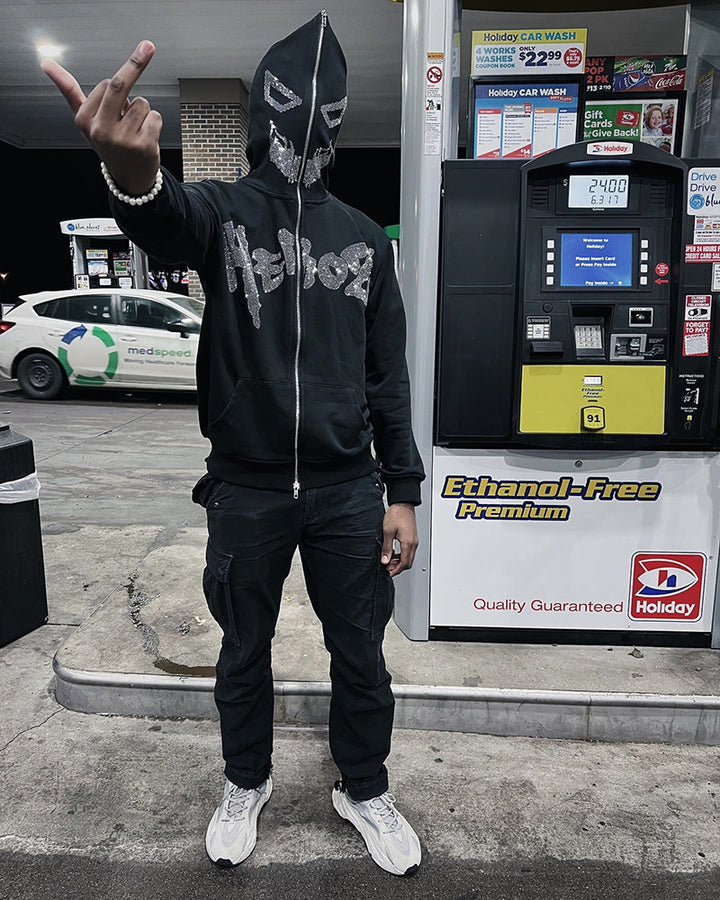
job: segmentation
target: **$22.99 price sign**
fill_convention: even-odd
[[[582,75],[584,68],[586,37],[586,29],[547,29],[537,30],[502,30],[473,32],[473,75],[560,74]]]

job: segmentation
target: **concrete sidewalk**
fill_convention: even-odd
[[[392,624],[384,647],[395,690],[397,727],[561,738],[720,744],[720,653],[695,649],[411,642]],[[212,688],[221,632],[208,613],[200,585],[206,534],[203,526],[181,528],[168,540],[159,541],[103,604],[72,635],[55,657],[56,689],[58,700],[72,710],[132,715],[215,716]],[[282,724],[310,725],[326,723],[329,702],[328,663],[320,628],[307,597],[298,557],[286,582],[273,653],[276,685],[276,720]]]
[[[190,502],[190,488],[203,471],[208,446],[197,430],[195,406],[179,395],[132,395],[83,392],[50,404],[30,402],[13,392],[0,394],[0,418],[33,439],[42,488],[41,505],[51,622],[76,625],[55,658],[57,698],[73,710],[138,715],[215,716],[212,689],[220,632],[208,614],[201,588],[205,534],[204,511]],[[397,727],[581,739],[720,744],[720,652],[699,649],[410,642],[391,624],[385,650],[397,697]],[[328,663],[318,624],[309,605],[299,564],[296,559],[286,585],[274,651],[278,722],[299,725],[325,723],[329,698]]]
[[[189,502],[189,489],[202,471],[206,447],[197,434],[194,409],[185,398],[100,398],[88,392],[58,404],[36,404],[0,391],[0,419],[33,438],[42,488],[41,505],[50,623],[0,650],[2,705],[0,724],[0,894],[10,900],[66,896],[83,900],[264,898],[447,898],[451,900],[717,900],[720,882],[720,748],[689,743],[614,743],[456,732],[462,710],[468,731],[526,729],[534,734],[559,733],[576,705],[584,714],[584,739],[599,699],[608,704],[606,735],[634,702],[643,729],[671,740],[706,738],[684,718],[718,696],[718,656],[709,651],[587,647],[414,644],[390,627],[386,649],[398,696],[399,725],[388,763],[393,791],[421,838],[425,861],[414,879],[397,879],[373,866],[358,835],[333,813],[329,794],[337,772],[328,752],[326,728],[277,725],[275,736],[275,793],[261,819],[258,848],[245,864],[232,872],[219,871],[204,858],[203,833],[223,786],[219,731],[209,691],[219,634],[206,612],[200,589],[204,512]],[[275,651],[281,721],[324,720],[328,665],[296,566],[287,584]],[[112,702],[119,715],[75,712],[57,702],[64,690],[77,691],[69,675],[106,684],[99,694],[89,682],[74,699]],[[187,703],[193,696],[203,716],[138,717],[141,702]],[[61,679],[53,679],[52,658],[63,666]],[[419,690],[414,709],[401,695]],[[424,715],[434,730],[416,728]],[[433,690],[453,696],[439,704]],[[665,703],[659,729],[656,703]]]
[[[362,900],[381,897],[486,900],[716,900],[720,883],[720,749],[688,745],[579,742],[417,730],[396,730],[388,766],[399,807],[416,827],[424,849],[424,864],[413,879],[397,879],[373,866],[358,835],[333,813],[329,794],[337,772],[328,752],[326,729],[277,727],[275,737],[273,798],[261,817],[258,847],[244,865],[231,872],[217,870],[204,858],[203,833],[223,787],[218,723],[204,720],[92,715],[69,711],[56,702],[51,689],[51,659],[57,648],[64,645],[73,626],[49,625],[0,650],[0,668],[5,696],[0,724],[0,885],[7,900],[68,896],[78,900],[152,898],[329,898]]]

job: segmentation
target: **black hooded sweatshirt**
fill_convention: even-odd
[[[207,299],[196,360],[200,430],[212,442],[207,471],[224,481],[252,487],[292,491],[334,484],[380,470],[390,502],[419,503],[423,469],[411,430],[409,385],[405,356],[405,317],[395,273],[392,245],[382,230],[366,216],[334,198],[327,190],[327,174],[346,103],[346,62],[324,12],[269,49],[255,75],[250,93],[248,151],[250,174],[234,183],[211,180],[180,185],[165,169],[162,189],[153,201],[137,207],[109,198],[120,229],[146,252],[165,262],[185,262],[198,272]]]

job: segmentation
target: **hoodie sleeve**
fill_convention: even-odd
[[[390,504],[402,502],[420,505],[420,484],[426,475],[413,437],[411,424],[409,380],[405,356],[406,328],[404,309],[395,273],[392,245],[388,242],[369,296],[366,312],[366,366],[365,387],[376,451]]]
[[[165,263],[176,263],[185,262],[194,270],[202,269],[209,248],[217,232],[218,217],[212,199],[210,183],[195,183],[181,184],[163,167],[163,187],[155,199],[137,207],[121,201],[109,194],[110,207],[118,226],[126,236],[148,254]]]

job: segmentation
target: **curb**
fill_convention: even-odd
[[[714,696],[476,688],[446,686],[394,685],[396,728],[562,739],[720,746],[720,697]],[[217,718],[213,694],[215,679],[202,677],[89,672],[67,668],[54,656],[55,694],[60,705],[77,712],[135,716]],[[330,682],[275,681],[275,721],[277,725],[296,726],[326,725],[329,714]]]

